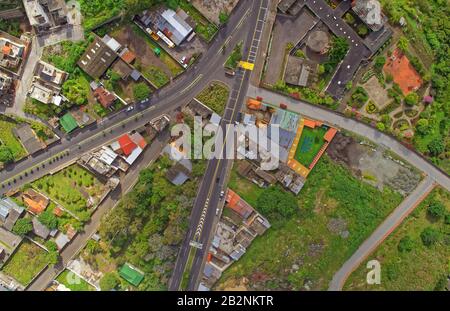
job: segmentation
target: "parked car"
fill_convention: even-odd
[[[133,109],[134,111],[134,106],[130,106],[125,110],[128,112],[132,111]]]

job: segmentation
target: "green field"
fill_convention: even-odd
[[[220,115],[222,115],[225,109],[228,99],[230,92],[228,86],[222,83],[214,82],[207,87],[198,95],[195,97],[202,103],[210,108],[215,112]]]
[[[321,127],[316,127],[315,129],[305,126],[303,129],[302,133],[294,158],[299,162],[306,167],[310,165],[319,151],[325,143],[324,136],[328,129]]]
[[[15,137],[12,130],[17,126],[17,123],[3,116],[0,116],[0,145],[8,146],[12,153],[14,158],[16,161],[27,155],[26,151],[19,140]]]
[[[33,243],[28,241],[29,240],[25,240],[19,247],[14,254],[3,268],[2,271],[7,274],[11,276],[23,285],[25,286],[29,284],[38,273],[48,264],[47,253],[42,249]]]
[[[92,174],[78,165],[73,165],[64,169],[53,175],[47,175],[32,183],[32,185],[55,201],[59,203],[66,209],[71,212],[81,220],[86,221],[89,217],[90,213],[87,207],[89,197],[93,198],[95,204],[99,200],[105,189],[104,185]]]
[[[56,278],[57,279],[55,280],[64,285],[72,291],[93,291],[96,289],[95,288],[84,280],[80,278],[72,272],[66,269]],[[76,283],[74,284],[71,283]]]
[[[431,202],[436,201],[443,203],[446,207],[447,214],[450,214],[450,194],[441,188],[436,188],[394,232],[375,252],[370,255],[369,260],[376,259],[381,263],[381,284],[377,285],[370,285],[366,284],[366,275],[368,270],[366,268],[366,261],[350,276],[345,285],[344,290],[382,290],[397,291],[401,290],[412,291],[434,290],[437,286],[439,281],[446,280],[446,276],[450,273],[450,250],[448,238],[449,236],[449,224],[445,224],[443,219],[436,220],[431,218],[427,213],[427,209]],[[420,235],[424,229],[431,226],[441,233],[441,238],[436,244],[429,247],[423,245]],[[408,252],[399,250],[399,242],[406,237],[412,241],[412,250]]]
[[[288,219],[268,219],[273,226],[264,235],[256,239],[241,259],[225,271],[217,286],[220,289],[231,287],[244,277],[249,280],[250,289],[262,290],[273,289],[300,290],[305,288],[306,283],[310,289],[317,290],[326,289],[333,275],[385,218],[402,200],[401,196],[386,187],[383,192],[357,179],[345,168],[324,156],[308,177],[306,184],[297,197],[298,203],[298,212]],[[234,171],[229,186],[251,204],[258,209],[257,198],[265,190],[245,179],[239,177]],[[348,236],[342,235],[340,231],[331,230],[329,225],[338,221],[344,224],[342,230],[347,232]],[[294,265],[298,265],[298,270],[293,270]]]

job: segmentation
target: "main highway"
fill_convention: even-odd
[[[214,158],[209,161],[195,201],[190,220],[189,229],[179,253],[173,274],[169,286],[169,290],[197,290],[202,274],[202,270],[209,246],[215,221],[219,213],[216,212],[221,200],[220,192],[225,189],[227,171],[232,161],[226,158],[226,144],[221,150],[223,156],[218,159]],[[243,54],[249,63],[255,62],[263,28],[269,0],[254,0],[246,2],[251,4],[250,12],[245,23],[245,29],[252,30],[242,34],[243,46]],[[240,68],[236,74],[230,97],[220,124],[224,135],[223,139],[226,143],[228,137],[235,134],[225,128],[227,124],[232,124],[236,122],[246,96],[251,72]],[[191,245],[191,240],[196,243],[197,247]]]
[[[131,111],[123,110],[100,121],[75,132],[75,133],[62,138],[58,143],[20,161],[5,167],[0,173],[0,196],[23,185],[39,178],[78,158],[82,154],[111,141],[123,134],[133,130],[147,123],[156,117],[174,110],[185,104],[202,90],[213,79],[223,79],[223,65],[234,46],[254,27],[249,28],[248,17],[251,13],[252,1],[240,1],[231,15],[227,24],[221,28],[207,51],[203,54],[195,65],[168,86],[154,93],[146,100],[135,104],[135,109]]]

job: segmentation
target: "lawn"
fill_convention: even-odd
[[[351,172],[324,156],[315,167],[298,197],[298,212],[288,219],[277,220],[269,218],[272,226],[264,235],[256,239],[241,259],[225,271],[217,287],[223,289],[245,277],[249,280],[250,289],[275,289],[298,290],[305,289],[305,285],[314,290],[322,290],[327,288],[332,276],[384,219],[402,200],[401,196],[387,188],[382,192],[352,176]],[[237,183],[235,172],[229,186],[251,204],[258,209],[255,198],[264,190],[249,181],[240,178]]]
[[[57,279],[55,280],[64,285],[72,291],[93,291],[96,289],[95,288],[84,280],[78,277],[77,275],[70,271],[66,269],[56,278]],[[76,284],[71,284],[74,283]]]
[[[222,115],[225,109],[228,100],[229,94],[229,87],[222,83],[213,82],[200,93],[196,98],[198,100],[210,108],[215,112],[220,115]]]
[[[86,221],[89,217],[90,213],[88,209],[88,201],[92,199],[93,207],[98,202],[105,189],[104,185],[92,174],[78,165],[73,165],[64,169],[53,175],[47,175],[36,181],[32,185],[55,201],[61,204],[64,208],[72,213],[82,221]]]
[[[97,0],[80,0],[81,12],[83,16],[83,28],[87,31],[91,30],[100,24],[106,21],[111,18],[120,14],[124,4],[124,0],[105,0],[101,1]]]
[[[218,31],[218,29],[215,24],[208,21],[192,4],[185,0],[180,0],[179,5],[183,10],[187,12],[190,17],[196,22],[196,26],[194,31],[201,37],[208,42],[210,42]]]
[[[11,276],[23,285],[25,286],[29,284],[33,279],[48,263],[47,253],[42,249],[33,243],[27,240],[25,240],[19,247],[14,254],[3,268],[2,271],[7,274]]]
[[[319,151],[325,143],[324,136],[327,131],[327,129],[320,127],[313,129],[309,127],[305,126],[303,129],[302,134],[294,158],[307,168],[310,165]]]
[[[148,79],[158,88],[160,88],[167,84],[170,80],[170,79],[162,70],[155,66],[149,66],[143,69],[142,74]]]
[[[12,130],[19,124],[16,122],[2,115],[0,117],[0,145],[4,145],[8,147],[11,151],[15,160],[17,161],[27,155],[26,151],[19,140],[15,137]]]
[[[438,220],[430,218],[427,212],[428,207],[432,201],[438,201],[442,203],[446,206],[446,212],[450,214],[450,194],[441,188],[436,188],[397,229],[393,234],[370,255],[369,260],[376,259],[381,263],[381,284],[377,285],[370,285],[366,284],[366,275],[368,270],[366,268],[366,261],[350,276],[345,285],[344,289],[349,290],[380,290],[397,291],[401,290],[414,291],[433,290],[441,279],[445,280],[450,271],[450,250],[448,243],[449,225],[444,223],[443,219]],[[431,226],[441,232],[441,238],[439,242],[430,247],[424,246],[421,240],[420,234],[426,228]],[[406,237],[412,240],[412,250],[408,252],[398,250],[399,242]]]

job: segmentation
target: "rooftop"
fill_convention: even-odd
[[[397,83],[405,96],[414,91],[420,88],[423,82],[422,78],[420,76],[415,69],[410,63],[409,59],[397,48],[388,59],[384,67],[384,71],[388,74],[391,74],[395,83]]]
[[[117,54],[109,47],[98,37],[96,36],[94,40],[91,44],[87,49],[78,62],[78,64],[86,73],[92,77],[97,79],[101,77],[111,65],[116,58],[117,58]]]

